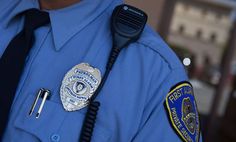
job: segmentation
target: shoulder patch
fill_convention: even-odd
[[[174,86],[168,94],[166,98],[165,103],[169,116],[172,125],[180,137],[186,142],[198,142],[199,140],[200,129],[199,118],[198,112],[194,96],[193,91],[192,85],[188,82],[182,82],[175,86]]]

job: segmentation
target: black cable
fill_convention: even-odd
[[[92,137],[93,131],[96,121],[96,119],[100,104],[100,102],[96,101],[94,101],[100,92],[104,85],[107,79],[114,64],[120,52],[120,48],[113,47],[111,52],[106,68],[106,70],[103,77],[101,82],[97,89],[91,98],[89,102],[90,102],[88,108],[84,121],[82,128],[80,137],[79,142],[90,142]]]
[[[82,128],[81,135],[79,141],[80,142],[90,142],[92,137],[94,127],[96,120],[98,109],[99,111],[100,102],[94,101],[96,102],[91,102],[89,105],[88,111],[87,111],[84,122]]]
[[[120,52],[120,48],[113,47],[111,52],[106,66],[106,70],[103,77],[101,82],[97,89],[93,95],[90,100],[90,102],[94,100],[95,100],[95,99],[98,95],[103,87],[106,81],[113,66]]]
[[[90,142],[92,137],[93,131],[95,124],[96,119],[100,104],[98,101],[94,101],[100,92],[103,87],[118,56],[120,52],[123,48],[127,46],[131,43],[137,41],[142,33],[147,21],[147,15],[143,11],[131,6],[125,4],[121,5],[120,5],[115,8],[112,14],[111,23],[111,28],[113,39],[113,47],[111,52],[106,66],[106,70],[103,77],[101,82],[97,89],[89,101],[88,111],[87,111],[83,125],[79,141],[82,142]],[[139,21],[137,22],[132,22],[134,21]]]

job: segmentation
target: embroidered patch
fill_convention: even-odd
[[[193,89],[190,83],[186,82],[184,82],[175,86],[169,93],[166,98],[166,102],[165,102],[169,115],[170,120],[172,125],[177,132],[180,136],[185,142],[198,142],[199,140],[200,126],[199,121],[199,117],[196,104],[193,93]]]

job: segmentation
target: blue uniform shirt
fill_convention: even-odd
[[[110,18],[113,10],[117,5],[123,2],[119,0],[83,0],[76,4],[62,9],[49,11],[51,23],[40,28],[35,31],[36,39],[35,43],[27,58],[24,70],[12,106],[9,121],[4,135],[3,142],[36,142],[40,141],[47,142],[51,141],[74,142],[78,141],[83,121],[87,108],[72,112],[65,111],[60,100],[60,88],[65,74],[74,66],[80,63],[87,63],[98,69],[104,74],[105,68],[112,45],[112,38],[110,28]],[[145,141],[150,142],[158,141],[163,142],[177,142],[181,140],[171,125],[167,112],[164,106],[165,99],[171,87],[180,82],[187,80],[183,67],[176,56],[161,39],[161,38],[146,25],[144,32],[139,40],[123,50],[117,60],[101,92],[97,98],[101,104],[93,134],[92,141],[95,142],[129,142],[127,141],[141,142]],[[11,39],[22,29],[24,16],[19,13],[31,8],[39,8],[38,0],[1,0],[0,11],[0,56],[1,56]],[[36,119],[34,115],[30,116],[28,114],[38,90],[43,87],[51,90],[52,94],[51,98],[46,101],[40,118]]]

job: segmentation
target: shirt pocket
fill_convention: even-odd
[[[35,97],[29,94],[20,110],[15,120],[14,124],[17,129],[23,132],[22,134],[25,136],[21,137],[25,139],[21,141],[31,141],[31,142],[35,141],[50,142],[48,141],[57,142],[78,142],[80,134],[81,129],[85,115],[86,110],[85,109],[81,111],[69,112],[65,111],[61,104],[48,100],[46,102],[39,118],[37,120],[36,116],[39,106],[41,102],[41,97],[33,114],[29,117],[29,112],[32,105]],[[104,128],[97,122],[94,129],[92,140],[92,142],[108,142],[111,135],[110,131]],[[35,138],[34,140],[31,138]]]

